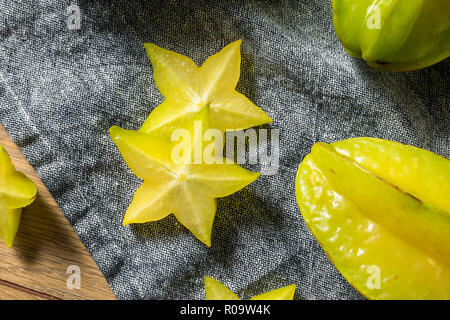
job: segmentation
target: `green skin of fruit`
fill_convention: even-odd
[[[385,140],[370,138],[354,138],[329,144],[317,143],[299,166],[296,183],[296,194],[301,213],[307,225],[337,269],[360,293],[371,299],[450,299],[450,160],[425,150]]]
[[[335,30],[346,51],[352,56],[366,60],[371,67],[379,67],[393,71],[402,71],[415,70],[427,67],[445,59],[450,56],[450,1],[444,0],[333,0],[333,18]]]

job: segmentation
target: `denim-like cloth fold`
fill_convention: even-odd
[[[369,68],[364,61],[353,59],[344,51],[333,30],[331,0],[296,1],[113,1],[9,0],[0,3],[0,121],[34,167],[96,261],[119,299],[204,299],[203,275],[213,276],[244,298],[292,283],[297,284],[296,299],[362,299],[333,266],[304,223],[295,199],[294,184],[297,167],[315,141],[331,142],[352,137],[367,136],[389,139],[431,150],[446,157],[450,157],[449,60],[418,72],[393,73]],[[242,70],[238,89],[269,114],[275,122],[266,128],[280,129],[280,165],[277,174],[263,176],[240,192],[219,200],[211,248],[207,248],[171,216],[161,221],[124,227],[120,223],[141,181],[131,173],[108,134],[109,126],[116,125],[129,129],[138,129],[149,113],[164,100],[153,82],[152,67],[143,48],[143,42],[150,42],[188,56],[200,65],[206,58],[236,39],[242,39]],[[79,29],[76,23],[72,3],[80,9]],[[259,166],[246,166],[257,171]]]

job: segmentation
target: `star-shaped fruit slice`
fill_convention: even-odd
[[[218,53],[208,58],[200,68],[192,60],[178,53],[164,49],[150,43],[145,43],[144,46],[153,66],[154,80],[159,90],[165,98],[164,102],[154,109],[139,131],[147,133],[168,134],[170,135],[175,128],[179,128],[186,120],[192,118],[199,112],[206,109],[212,126],[224,132],[228,130],[240,130],[272,122],[271,118],[261,109],[254,104],[246,97],[235,90],[240,76],[240,65],[241,61],[240,48],[241,41],[239,40],[228,45]]]
[[[141,131],[126,130],[115,126],[110,129],[111,136],[129,167],[135,175],[144,180],[142,186],[136,191],[134,198],[125,215],[123,224],[140,223],[159,220],[173,213],[179,221],[207,246],[211,246],[211,235],[213,222],[216,211],[216,198],[225,197],[236,192],[251,183],[259,177],[259,173],[249,171],[234,163],[226,163],[226,158],[220,158],[209,164],[192,161],[175,162],[173,152],[175,144],[162,136],[148,134]],[[198,139],[193,132],[192,122],[199,121],[208,128],[206,121],[198,120],[196,116],[184,126],[194,138],[191,145]],[[200,118],[206,114],[205,110],[201,114]],[[194,152],[190,151],[191,159]]]
[[[206,300],[241,300],[238,296],[220,282],[210,277],[204,276]],[[291,285],[270,291],[253,297],[249,300],[293,300],[295,292],[296,286],[295,284],[291,284]]]
[[[0,238],[8,247],[12,247],[16,235],[19,227],[22,208],[28,205],[34,201],[37,192],[35,184],[22,173],[15,170],[8,154],[4,148],[0,145]]]

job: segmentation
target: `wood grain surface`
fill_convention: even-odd
[[[2,126],[0,124],[0,143],[8,151],[16,169],[22,172],[36,183],[38,191],[38,195],[35,201],[23,210],[20,228],[13,247],[9,250],[0,240],[0,299],[109,299],[116,299],[105,279],[96,264],[63,214],[53,198],[42,183],[35,171],[27,162],[17,146],[11,140]],[[78,266],[80,271],[80,288],[68,289],[67,282],[72,273],[67,273],[68,267],[73,265]]]

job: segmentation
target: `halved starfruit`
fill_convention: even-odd
[[[296,196],[302,215],[310,229],[336,267],[349,282],[366,297],[373,299],[450,299],[450,161],[432,152],[390,141],[371,138],[356,138],[329,144],[317,142],[298,168],[296,183]]]
[[[424,68],[447,58],[450,54],[450,1],[444,0],[333,0],[333,17],[335,29],[338,36],[347,52],[353,56],[366,60],[371,66],[380,67],[394,71],[403,71]]]
[[[36,185],[22,173],[15,170],[8,154],[4,148],[0,145],[0,238],[8,247],[12,247],[15,238],[19,227],[22,208],[32,203],[36,196]]]

